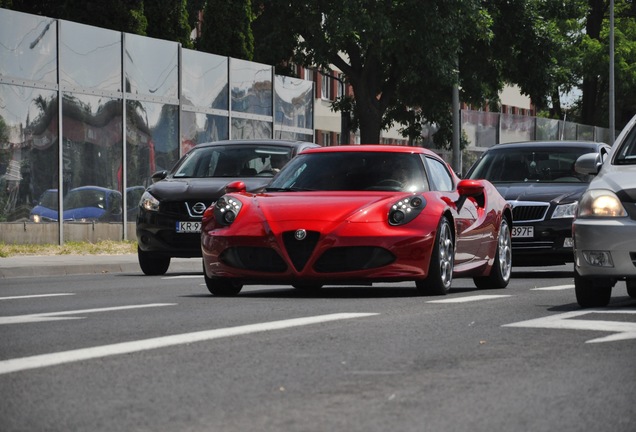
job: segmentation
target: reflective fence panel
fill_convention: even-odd
[[[121,92],[122,81],[121,76],[121,33],[114,31],[66,21],[60,21],[61,28],[60,33],[60,82],[68,89],[75,90],[79,88],[92,89],[115,92]]]
[[[182,105],[210,109],[224,110],[226,115],[229,108],[228,85],[229,87],[228,70],[228,58],[187,49],[182,49],[182,92],[181,101]]]
[[[57,221],[58,153],[57,126],[58,113],[57,92],[29,87],[0,84],[0,222],[30,221],[39,223]],[[40,212],[38,203],[43,200],[45,209]]]
[[[535,126],[534,117],[509,114],[500,114],[500,123],[499,142],[503,143],[534,140],[535,132]]]
[[[559,140],[559,120],[554,119],[540,118],[536,118],[536,139],[545,141],[552,140]]]
[[[275,78],[275,96],[274,100],[275,112],[274,118],[275,138],[288,139],[296,139],[307,140],[306,137],[310,136],[309,141],[313,141],[313,82],[299,79],[276,75]]]
[[[127,107],[126,147],[127,155],[127,186],[148,186],[151,182],[150,177],[156,171],[170,169],[178,159],[179,155],[178,140],[178,121],[179,117],[178,106],[134,100],[127,100]]]
[[[0,61],[0,77],[11,77],[34,81],[40,81],[57,84],[57,24],[56,19],[0,9]]]
[[[272,85],[273,67],[268,65],[260,64],[242,60],[235,59],[231,59],[230,68],[231,110],[240,113],[253,114],[272,117],[272,105],[273,101],[272,92]]]
[[[125,64],[126,92],[138,95],[140,94],[156,98],[178,98],[178,51],[179,47],[177,43],[130,34],[125,34]]]

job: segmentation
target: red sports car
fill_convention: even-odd
[[[505,288],[511,275],[511,239],[512,213],[509,205],[489,182],[484,180],[460,180],[440,157],[425,148],[378,145],[349,145],[317,148],[304,151],[287,164],[273,179],[262,193],[248,193],[242,181],[230,182],[224,195],[205,211],[202,222],[202,250],[205,282],[213,295],[229,296],[238,294],[245,284],[289,284],[296,288],[316,289],[325,285],[370,284],[380,282],[413,281],[421,294],[445,295],[451,286],[453,276],[470,276],[478,288]]]

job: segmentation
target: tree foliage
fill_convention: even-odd
[[[252,60],[254,51],[254,39],[251,26],[252,20],[252,8],[250,0],[207,0],[204,9],[201,36],[196,47],[202,51],[247,60]]]
[[[290,40],[298,42],[291,58],[297,63],[325,68],[332,64],[343,72],[354,91],[355,100],[341,99],[335,106],[352,108],[363,142],[378,142],[381,130],[397,122],[407,122],[406,134],[417,136],[424,121],[435,122],[444,126],[450,124],[452,87],[456,84],[460,85],[462,101],[483,103],[486,98],[496,103],[498,93],[506,82],[515,82],[534,100],[543,101],[552,83],[553,65],[551,57],[544,54],[554,49],[555,41],[543,14],[546,2],[539,0],[497,0],[486,2],[475,0],[403,0],[385,1],[351,0],[345,2],[333,0],[261,0],[258,7],[264,11],[255,20],[266,19],[268,23],[259,27],[267,30],[268,46],[288,46]]]
[[[148,25],[146,35],[150,37],[164,39],[181,43],[184,48],[192,48],[193,44],[190,34],[192,28],[190,24],[186,0],[173,0],[151,1],[146,0],[144,4],[145,15],[148,21]]]

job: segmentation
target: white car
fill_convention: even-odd
[[[582,307],[604,307],[610,302],[612,289],[618,281],[625,281],[628,295],[636,299],[636,116],[634,116],[618,137],[609,155],[604,160],[599,154],[585,154],[576,161],[575,170],[582,174],[598,174],[591,182],[578,207],[573,224],[575,289],[578,304]]]

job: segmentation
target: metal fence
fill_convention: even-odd
[[[59,238],[62,243],[64,223],[59,223],[58,211],[70,191],[90,186],[96,193],[105,189],[103,206],[107,216],[91,222],[120,224],[125,238],[124,223],[134,221],[138,191],[147,185],[154,171],[169,168],[196,143],[221,139],[274,138],[314,141],[314,85],[312,81],[276,75],[272,66],[185,49],[178,43],[114,31],[0,8],[0,222],[24,222],[24,232],[34,220],[33,209],[46,197],[54,196],[47,218],[54,227],[59,225]],[[115,198],[106,203],[108,195]]]

